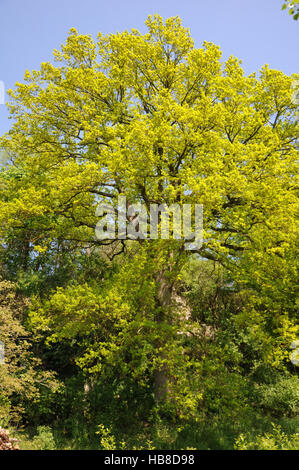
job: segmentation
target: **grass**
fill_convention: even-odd
[[[299,435],[295,433],[299,427],[299,418],[283,419],[274,421],[268,418],[257,417],[255,424],[247,427],[238,423],[232,424],[219,421],[211,423],[189,423],[181,427],[172,423],[160,422],[150,426],[146,423],[140,423],[128,432],[113,432],[113,428],[100,424],[92,429],[82,422],[80,426],[75,426],[71,435],[63,426],[53,429],[48,426],[39,426],[36,430],[28,429],[20,431],[12,430],[11,435],[18,438],[20,449],[25,450],[82,450],[86,449],[97,450],[144,450],[230,450],[235,448],[239,450],[250,448],[263,449],[281,449],[299,449]]]

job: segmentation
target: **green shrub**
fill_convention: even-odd
[[[257,404],[265,411],[275,417],[293,417],[299,414],[299,395],[298,378],[295,376],[288,375],[279,377],[273,384],[255,384],[255,396]]]
[[[31,440],[27,439],[25,440],[21,440],[21,448],[24,450],[54,450],[56,447],[56,445],[51,428],[47,426],[39,426],[37,429],[37,434]]]
[[[273,429],[272,433],[259,434],[253,437],[249,434],[241,434],[235,442],[234,449],[237,450],[299,450],[299,432],[292,435],[287,435],[281,431],[281,426],[272,424]]]

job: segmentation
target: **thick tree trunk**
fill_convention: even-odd
[[[158,295],[158,301],[159,311],[156,317],[156,323],[162,323],[168,320],[172,294],[173,287],[169,280],[165,276],[165,269],[159,273],[157,280],[159,284]],[[168,388],[169,374],[165,364],[158,369],[154,372],[154,392],[155,400],[159,403],[163,401],[167,396],[168,392]],[[160,340],[155,347],[159,348],[164,346],[163,345]],[[161,355],[161,359],[163,359],[165,355]]]
[[[154,376],[154,392],[155,400],[159,403],[163,401],[167,396],[168,392],[168,378],[167,369],[165,365],[164,367],[160,369],[155,371]]]

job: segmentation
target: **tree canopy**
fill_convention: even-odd
[[[285,1],[283,4],[282,9],[286,9],[289,8],[289,14],[294,18],[292,19],[297,20],[299,17],[299,1],[297,0],[291,0],[289,1]]]

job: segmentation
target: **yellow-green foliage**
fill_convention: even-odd
[[[31,347],[32,336],[23,327],[22,322],[27,305],[25,300],[16,296],[15,287],[11,282],[0,280],[0,340],[4,343],[5,353],[4,364],[0,364],[0,379],[1,383],[0,398],[0,422],[5,426],[9,420],[16,422],[21,419],[21,415],[23,411],[22,402],[38,402],[40,397],[40,388],[45,387],[54,390],[58,388],[59,384],[54,378],[53,373],[41,369],[41,361],[32,354]],[[10,399],[14,397],[14,406],[11,406]]]
[[[287,435],[281,431],[281,427],[273,424],[273,430],[271,433],[267,433],[259,435],[252,437],[248,435],[241,434],[236,441],[234,446],[235,450],[299,450],[299,434]]]
[[[155,14],[147,19],[147,34],[136,31],[105,35],[99,34],[96,42],[88,35],[81,35],[73,27],[61,51],[55,51],[55,65],[49,62],[42,63],[39,71],[26,72],[24,79],[11,94],[11,112],[16,121],[8,135],[0,143],[15,163],[0,174],[3,189],[0,200],[1,229],[4,237],[13,235],[15,231],[24,230],[29,238],[30,250],[37,256],[48,251],[53,240],[70,240],[82,246],[96,245],[94,230],[97,220],[94,210],[99,203],[114,203],[116,196],[124,193],[130,202],[187,203],[202,203],[204,207],[204,243],[199,254],[220,261],[234,272],[234,279],[252,298],[244,318],[251,316],[262,325],[270,319],[272,331],[279,336],[275,348],[269,347],[269,357],[275,364],[286,358],[286,350],[296,334],[292,312],[296,269],[294,253],[298,228],[296,218],[298,203],[295,191],[297,150],[295,141],[298,131],[292,85],[298,75],[288,76],[265,65],[258,74],[245,75],[239,61],[233,56],[222,62],[220,48],[206,41],[201,48],[195,48],[189,32],[177,17],[164,20]],[[182,255],[182,245],[179,241],[172,250]],[[155,244],[157,252],[165,250],[163,241]],[[79,319],[71,328],[79,330],[83,322]],[[109,301],[101,299],[103,311]]]
[[[74,362],[94,379],[118,377],[119,382],[130,380],[151,392],[156,372],[164,371],[168,381],[168,403],[164,412],[197,420],[205,405],[212,414],[222,409],[232,420],[247,405],[240,363],[252,372],[263,362],[279,368],[289,359],[289,346],[298,333],[295,323],[296,249],[298,201],[295,191],[298,125],[292,85],[299,75],[288,76],[265,65],[258,74],[245,75],[239,60],[232,56],[222,62],[220,47],[208,42],[198,49],[178,16],[164,21],[158,14],[147,18],[145,35],[136,30],[106,35],[99,34],[96,41],[72,28],[62,50],[54,52],[54,63],[44,62],[38,71],[26,71],[24,79],[11,93],[10,111],[15,121],[9,133],[1,138],[0,145],[13,161],[0,171],[0,236],[8,244],[15,238],[26,238],[27,253],[41,270],[46,256],[55,254],[56,245],[72,252],[93,250],[102,243],[95,238],[96,208],[99,203],[116,205],[117,196],[125,195],[129,204],[141,201],[148,209],[151,203],[204,204],[204,243],[195,253],[212,261],[220,273],[220,263],[243,302],[234,312],[222,310],[232,327],[228,344],[216,343],[225,329],[223,322],[212,324],[209,336],[202,332],[205,327],[180,307],[175,297],[190,252],[185,252],[182,240],[149,240],[142,242],[114,242],[98,251],[102,255],[113,254],[122,246],[124,253],[117,267],[102,278],[64,283],[61,278],[50,295],[37,295],[32,305],[28,322],[32,331],[46,336],[48,346],[64,342],[77,346]],[[242,348],[258,353],[258,359],[247,360]],[[223,396],[217,387],[218,378],[225,392]]]

